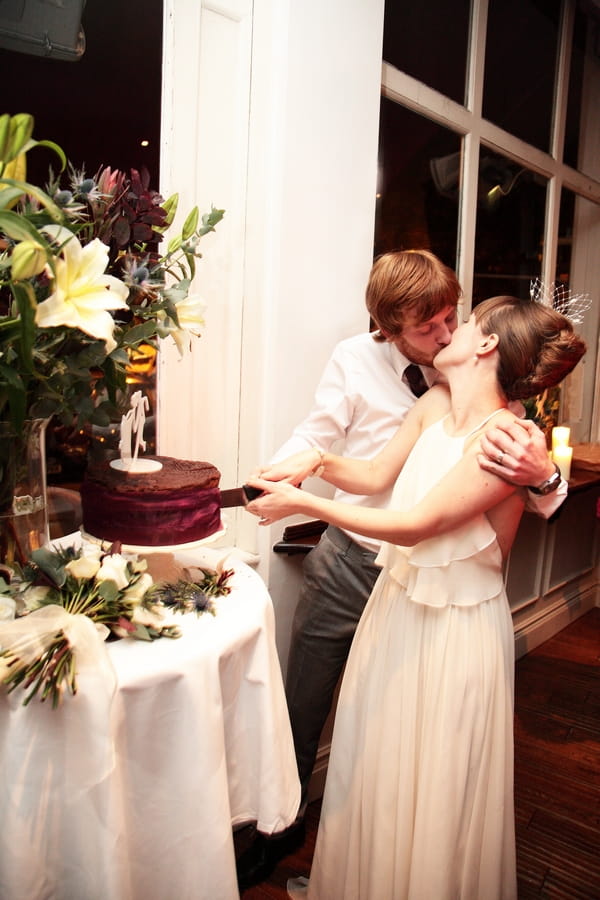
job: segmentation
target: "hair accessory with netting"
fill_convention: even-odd
[[[560,282],[555,282],[549,289],[540,278],[535,278],[530,283],[530,296],[533,301],[542,303],[554,309],[570,320],[575,326],[582,323],[586,312],[591,306],[591,299],[589,293],[572,294],[568,286]]]

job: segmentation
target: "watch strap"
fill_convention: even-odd
[[[560,469],[556,463],[554,463],[555,471],[552,475],[538,486],[529,486],[528,490],[537,495],[546,495],[557,489],[562,479],[562,475]]]

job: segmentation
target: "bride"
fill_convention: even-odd
[[[315,467],[315,450],[305,451],[261,472],[249,482],[264,493],[246,507],[265,525],[298,512],[385,542],[377,560],[382,570],[356,632],[341,689],[317,843],[308,886],[301,891],[316,900],[515,900],[516,884],[513,795],[513,694],[514,640],[511,616],[503,581],[503,563],[513,542],[524,506],[523,490],[480,468],[477,461],[481,438],[494,423],[514,421],[508,402],[533,396],[560,382],[576,365],[586,348],[566,318],[543,304],[500,296],[481,303],[434,360],[447,382],[424,393],[386,448],[372,460],[353,460],[321,452],[320,476],[338,488],[363,494],[379,492],[396,483],[389,510],[354,507],[313,495],[296,487]]]

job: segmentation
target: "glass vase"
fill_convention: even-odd
[[[9,423],[0,422],[0,562],[8,566],[16,562],[22,565],[28,560],[32,551],[44,545],[49,539],[47,497],[45,446],[45,435],[48,419],[26,420],[18,433]]]

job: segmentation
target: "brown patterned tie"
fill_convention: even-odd
[[[428,390],[428,385],[419,366],[411,363],[405,368],[403,375],[403,380],[410,388],[413,394],[418,398]]]

